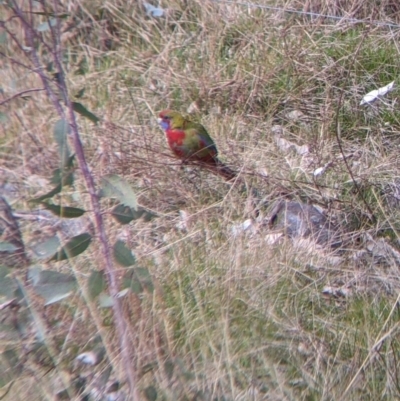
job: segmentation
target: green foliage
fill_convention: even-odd
[[[74,111],[87,118],[94,123],[96,123],[100,121],[100,119],[95,115],[91,112],[84,106],[81,103],[77,102],[72,102],[72,106]]]
[[[93,270],[90,275],[87,283],[88,291],[89,298],[92,300],[96,298],[105,290],[106,286],[106,279],[104,273],[104,271]]]
[[[11,381],[16,379],[21,372],[21,365],[17,353],[12,349],[7,349],[1,353],[0,358],[0,389],[11,382]]]
[[[50,199],[57,195],[61,195],[63,188],[74,184],[74,155],[70,154],[68,142],[70,131],[68,123],[60,119],[54,126],[54,139],[59,149],[60,167],[53,171],[51,182],[56,186],[46,194],[32,199],[32,203],[41,205],[58,217],[72,219],[81,218],[87,212],[81,208],[54,204]],[[48,306],[64,301],[77,291],[78,284],[75,276],[50,269],[44,269],[40,266],[30,266],[27,275],[32,293],[44,300],[43,306]],[[67,240],[64,246],[60,247],[60,241],[57,235],[32,245],[32,249],[37,259],[45,259],[52,268],[53,263],[68,260],[86,252],[92,240],[92,235],[87,232],[72,237]],[[136,196],[130,186],[122,179],[115,175],[103,177],[102,195],[112,197],[124,202],[115,208],[114,216],[119,215],[118,221],[127,224],[126,215],[128,210],[130,221],[144,216],[145,221],[151,219],[154,215],[142,208],[138,208]],[[29,303],[27,290],[21,282],[12,276],[12,270],[0,265],[0,297],[4,305],[11,305],[18,300]],[[11,348],[3,352],[0,362],[2,372],[0,376],[0,386],[3,387],[15,380],[23,372],[24,362],[17,348]],[[104,271],[92,270],[87,282],[88,293],[90,301],[97,299],[99,308],[110,308],[114,303],[113,298],[105,293],[107,286]],[[125,296],[128,289],[137,294],[142,293],[145,287],[148,291],[153,291],[152,279],[147,269],[141,268],[136,268],[125,273],[122,282],[124,290],[120,292],[119,297]],[[117,262],[124,267],[135,265],[135,257],[122,241],[117,241],[114,248],[114,255]],[[18,317],[18,326],[15,331],[19,335],[27,332],[27,326],[32,323],[32,316],[29,312],[26,320],[21,312]],[[38,348],[44,350],[53,367],[51,354],[45,343],[46,334],[38,323]],[[1,252],[17,252],[17,247],[9,242],[3,240],[0,244]],[[66,394],[76,391],[80,392],[85,390],[86,383],[75,384],[71,382],[71,388],[63,390]],[[38,355],[37,349],[32,349],[32,354],[44,366],[43,358]],[[5,325],[0,327],[2,331],[10,331],[12,327]],[[89,359],[80,354],[79,360],[90,361]],[[150,388],[147,392],[149,397],[155,397]],[[96,121],[84,111],[83,115]],[[124,219],[120,216],[124,212]],[[46,30],[44,25],[42,31]]]
[[[15,297],[18,286],[16,280],[12,278],[11,273],[11,269],[8,268],[0,265],[0,299],[4,299],[9,300],[14,298]]]
[[[5,124],[8,120],[7,114],[3,112],[0,112],[0,123]]]
[[[122,288],[129,288],[133,293],[138,294],[142,293],[145,290],[151,293],[154,291],[154,287],[153,280],[148,269],[141,267],[136,267],[126,271],[122,281]]]
[[[113,209],[111,213],[112,215],[119,223],[124,224],[128,224],[135,219],[135,211],[134,209],[124,205],[125,204],[119,204]]]
[[[12,252],[16,250],[17,248],[16,246],[9,242],[0,242],[0,252]]]
[[[91,235],[88,233],[83,233],[72,238],[55,254],[53,256],[49,261],[60,261],[72,258],[80,254],[86,250],[90,244],[92,239]]]
[[[123,204],[119,204],[112,209],[111,215],[121,224],[129,224],[131,221],[143,218],[144,221],[149,221],[157,216],[153,213],[148,211],[141,207],[137,207],[137,209],[131,208]]]
[[[54,236],[47,239],[32,246],[32,250],[33,250],[37,259],[42,260],[47,260],[56,253],[60,246],[61,245],[58,236]]]
[[[123,204],[137,210],[137,201],[136,196],[134,192],[127,182],[122,178],[116,175],[108,175],[101,178],[101,196],[106,197],[117,199]]]
[[[72,160],[70,160],[71,154],[70,156],[70,151],[68,145],[68,136],[70,133],[70,129],[69,125],[67,121],[62,119],[57,121],[54,127],[53,135],[56,142],[58,146],[60,157],[61,163],[60,170],[59,168],[60,173],[66,169],[72,167]]]
[[[45,305],[49,305],[69,297],[76,289],[77,285],[75,277],[54,271],[48,270],[42,270],[37,267],[33,267],[28,271],[28,276],[32,281],[34,291],[45,299]]]
[[[66,144],[60,139],[60,155],[64,155],[67,157],[64,165],[64,158],[61,159],[61,163],[62,167],[53,171],[51,182],[57,185],[52,190],[45,194],[36,198],[30,200],[35,203],[40,203],[45,200],[51,198],[56,195],[60,193],[64,187],[68,186],[72,186],[74,182],[73,167],[73,163],[75,156],[68,156],[68,148]]]
[[[124,267],[128,267],[133,265],[136,261],[135,257],[130,249],[126,246],[124,242],[120,240],[118,240],[114,245],[113,253],[114,257],[114,258],[118,264]]]
[[[144,395],[146,399],[146,400],[151,401],[156,401],[157,399],[157,392],[154,386],[147,386],[144,391]]]
[[[38,32],[42,32],[50,30],[50,27],[53,27],[57,25],[57,19],[55,18],[50,18],[49,20],[45,22],[38,25],[37,30]]]
[[[46,202],[41,202],[41,205],[45,207],[46,209],[51,211],[54,214],[60,217],[65,218],[76,218],[82,216],[86,211],[82,209],[78,208],[64,206],[56,205]]]

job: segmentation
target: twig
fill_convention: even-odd
[[[27,93],[34,92],[42,91],[46,89],[44,88],[36,88],[34,89],[30,89],[22,91],[0,102],[0,106],[1,106],[6,103],[14,99],[15,98],[22,96]]]
[[[367,209],[370,215],[370,218],[373,222],[377,221],[373,211],[368,203],[357,182],[355,178],[351,168],[348,162],[348,159],[345,154],[342,146],[340,125],[339,118],[339,113],[342,106],[343,102],[344,91],[342,89],[339,99],[336,111],[335,120],[335,135],[338,146],[347,170],[351,178],[355,188],[360,197]],[[357,48],[354,55],[356,55],[361,47],[361,46],[364,41],[365,33]],[[350,69],[349,67],[347,74],[348,76],[350,73]],[[355,62],[356,58],[355,56],[352,61]]]

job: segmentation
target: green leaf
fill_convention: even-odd
[[[80,90],[79,91],[75,97],[77,98],[81,98],[84,94],[85,92],[85,88],[83,88]]]
[[[46,66],[46,71],[48,72],[52,72],[54,68],[54,64],[53,61],[51,61],[47,63]]]
[[[68,145],[68,136],[70,133],[70,127],[67,121],[63,119],[57,121],[54,127],[53,134],[55,140],[58,145],[61,162],[61,169],[64,169],[68,162],[70,155],[70,151]]]
[[[50,211],[54,214],[60,217],[65,218],[76,218],[82,216],[86,211],[82,209],[73,207],[70,207],[52,204],[45,202],[41,202],[41,203],[46,209]]]
[[[127,224],[131,222],[131,221],[135,219],[134,212],[134,210],[128,206],[127,206],[123,204],[119,204],[112,210],[111,214],[119,223],[123,224]]]
[[[17,250],[18,248],[13,244],[9,242],[0,242],[0,252],[13,252]]]
[[[56,122],[54,127],[53,134],[54,138],[59,146],[62,147],[66,145],[67,137],[71,132],[71,130],[68,122],[64,119],[61,119]]]
[[[145,211],[143,219],[145,222],[149,222],[150,221],[154,218],[158,216],[157,215],[151,212],[147,211]]]
[[[157,215],[153,213],[148,211],[142,207],[138,206],[137,210],[131,208],[131,212],[127,211],[126,212],[126,221],[128,216],[132,216],[132,218],[129,222],[133,219],[136,220],[142,217],[144,221],[147,222],[151,221],[153,218],[157,217]],[[127,224],[123,222],[124,216],[123,211],[126,206],[122,204],[123,205],[120,204],[115,207],[111,213],[114,218],[122,224]],[[121,219],[122,221],[119,220]]]
[[[73,167],[73,163],[75,158],[75,154],[72,154],[69,158],[67,163],[65,167],[67,168],[65,169],[71,170]],[[65,183],[64,185],[66,185]]]
[[[98,303],[99,301],[99,306],[102,308],[109,308],[113,306],[114,302],[113,298],[109,295],[104,293],[101,293],[99,296]]]
[[[122,285],[123,288],[130,288],[133,293],[139,294],[143,292],[144,288],[148,290],[146,291],[152,292],[154,291],[154,287],[153,283],[152,278],[148,269],[146,268],[139,267],[133,268],[128,270],[125,274],[123,278]]]
[[[49,192],[39,197],[30,200],[30,202],[40,202],[44,200],[52,197],[57,194],[61,192],[62,188],[62,186],[63,185],[59,184]]]
[[[72,185],[74,180],[73,173],[71,170],[73,165],[73,161],[75,156],[74,154],[67,159],[65,167],[64,172],[65,173],[61,174],[62,170],[58,169],[54,170],[52,179],[51,180],[52,183],[57,184],[51,191],[43,195],[36,198],[30,200],[30,202],[40,203],[46,199],[50,198],[57,194],[61,192],[63,187]]]
[[[57,235],[56,235],[52,237],[51,237],[44,241],[33,246],[31,246],[31,248],[35,254],[37,259],[41,260],[43,259],[47,259],[55,253],[60,246],[60,241]]]
[[[32,280],[33,285],[35,285],[38,283],[39,283],[40,278],[40,274],[42,270],[41,266],[35,265],[30,268],[29,267],[28,273],[27,275],[29,280]]]
[[[92,121],[92,122],[96,123],[101,120],[95,115],[89,111],[80,103],[76,102],[72,102],[72,106],[74,111],[78,113]]]
[[[64,168],[60,168],[53,170],[53,175],[50,181],[51,183],[56,184],[56,185],[61,183],[64,186],[69,186],[73,184],[73,175],[72,171],[73,167],[73,163],[75,156],[73,153],[67,160],[63,167]]]
[[[172,380],[171,379],[173,375],[175,365],[174,364],[172,360],[168,359],[167,359],[164,364],[164,369],[166,373],[168,380]]]
[[[43,23],[42,23],[37,27],[37,31],[40,32],[44,32],[49,30],[51,25],[51,28],[57,24],[57,19],[55,18],[50,18],[49,20]]]
[[[106,282],[105,278],[104,273],[103,271],[93,270],[88,280],[88,294],[90,299],[92,300],[99,296],[105,289],[106,287]]]
[[[35,293],[43,297],[46,301],[45,305],[49,305],[64,299],[72,294],[78,285],[74,276],[49,270],[41,270],[35,267],[28,271],[28,278],[32,279],[33,283],[33,289]]]
[[[157,397],[157,392],[154,386],[149,386],[145,388],[144,393],[145,396],[148,401],[156,401]]]
[[[0,43],[1,45],[5,45],[7,42],[7,34],[5,30],[1,32],[0,33]]]
[[[68,241],[68,243],[53,256],[49,261],[60,261],[68,259],[76,256],[83,252],[87,249],[90,244],[91,240],[91,236],[88,232],[74,237]]]
[[[129,184],[122,178],[116,175],[107,175],[101,178],[101,196],[113,198],[118,200],[125,205],[130,207],[136,210],[138,209],[136,196],[133,190]]]
[[[59,72],[54,72],[52,75],[54,80],[57,84],[57,85],[61,86],[62,84],[62,74]],[[59,94],[64,98],[63,100],[65,101],[65,96],[63,91]]]
[[[7,114],[3,112],[0,112],[0,123],[6,123],[8,120],[9,119]]]
[[[18,284],[16,280],[11,277],[7,276],[11,271],[7,267],[3,266],[0,266],[0,296],[4,296],[3,297],[8,300],[11,299],[15,297],[15,292],[18,288]]]
[[[1,355],[2,362],[3,361],[5,361],[9,368],[10,368],[13,370],[20,370],[16,368],[18,368],[19,362],[18,356],[14,349],[6,349]]]
[[[130,289],[128,288],[126,288],[122,290],[117,293],[117,298],[122,298],[128,295],[130,291]]]
[[[11,270],[5,266],[1,265],[0,266],[0,284],[2,280],[9,274],[10,274]]]
[[[126,267],[132,266],[136,262],[135,257],[130,249],[126,247],[125,243],[118,239],[114,245],[113,254],[114,254],[114,258],[119,265]]]
[[[18,355],[14,349],[7,349],[0,354],[0,388],[5,386],[12,380],[17,378],[20,373],[22,369],[22,365],[19,360]]]
[[[58,169],[53,170],[53,174],[51,179],[50,180],[51,183],[57,185],[61,183],[62,177],[62,170],[60,168],[56,168]]]

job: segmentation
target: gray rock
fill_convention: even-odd
[[[275,203],[272,208],[268,221],[270,227],[277,229],[283,230],[286,235],[292,238],[305,237],[310,237],[316,241],[319,245],[327,245],[333,248],[339,247],[342,243],[341,237],[338,227],[331,222],[327,217],[314,206],[295,201],[284,201],[282,200]]]

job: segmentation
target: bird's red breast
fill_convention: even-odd
[[[181,130],[179,130],[167,129],[165,132],[167,141],[171,149],[174,153],[174,154],[180,158],[184,158],[187,157],[184,151],[183,152],[184,146],[185,132]]]

